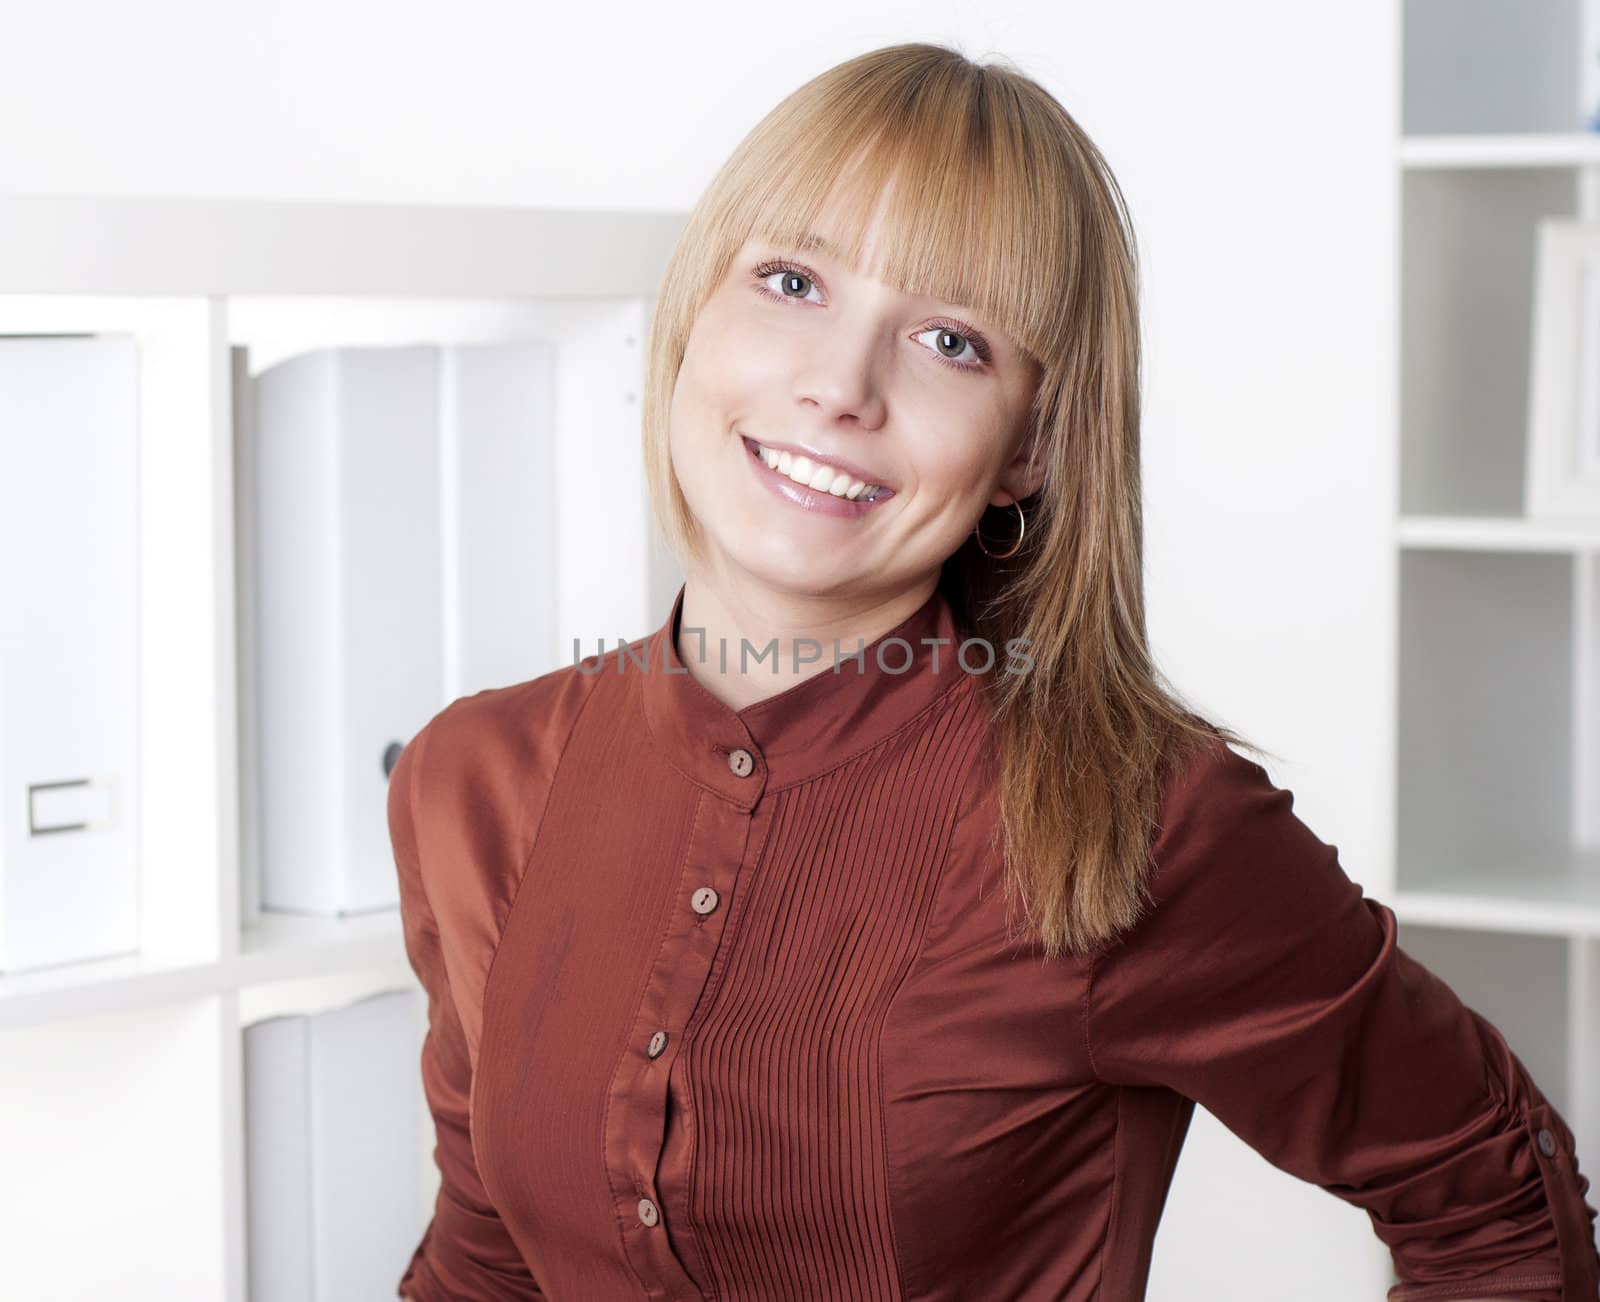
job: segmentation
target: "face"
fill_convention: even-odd
[[[670,446],[673,465],[712,565],[742,572],[770,588],[811,595],[887,594],[925,584],[970,535],[987,503],[1003,506],[1036,490],[1043,468],[1029,461],[1028,412],[1039,377],[1038,367],[992,324],[961,304],[901,294],[870,275],[857,273],[824,249],[795,250],[753,240],[740,249],[694,323],[671,403]],[[862,265],[873,268],[879,233],[874,225]],[[883,490],[874,502],[871,487],[857,492],[857,480]],[[777,469],[765,462],[786,453]]]

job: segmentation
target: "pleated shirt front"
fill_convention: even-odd
[[[1395,915],[1352,882],[1260,766],[1219,744],[1175,774],[1164,795],[1149,913],[1099,954],[1049,961],[1008,922],[993,834],[999,805],[977,652],[956,656],[965,634],[939,591],[895,630],[784,691],[735,712],[702,688],[680,658],[682,588],[666,621],[651,637],[522,683],[457,699],[414,736],[391,774],[389,813],[407,952],[430,1004],[420,1071],[437,1132],[438,1202],[397,1290],[418,1302],[503,1299],[1060,1299],[1135,1302],[1143,1296],[1156,1229],[1195,1101],[1283,1169],[1366,1209],[1397,1265],[1392,1302],[1482,1294],[1590,1302],[1600,1288],[1593,1221],[1570,1130],[1495,1029],[1397,946]]]

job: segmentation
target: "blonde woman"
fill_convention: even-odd
[[[422,1076],[437,1128],[438,1203],[399,1287],[415,1302],[473,1299],[1140,1299],[1167,1188],[1196,1101],[1282,1169],[1365,1209],[1396,1263],[1391,1299],[1594,1299],[1600,1267],[1572,1133],[1498,1032],[1396,945],[1395,915],[1356,886],[1234,734],[1187,709],[1151,664],[1142,596],[1136,259],[1129,221],[1107,164],[1061,104],[1019,71],[930,44],[881,48],[825,72],[780,103],[739,146],[693,211],[661,285],[650,345],[644,443],[654,514],[688,577],[653,635],[526,682],[457,699],[411,740],[391,777],[390,820],[409,956],[430,997]]]

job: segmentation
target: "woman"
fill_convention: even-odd
[[[456,700],[410,742],[391,777],[390,817],[409,956],[430,997],[422,1067],[442,1178],[434,1217],[399,1286],[415,1299],[1141,1298],[1166,1188],[1197,1100],[1282,1169],[1363,1207],[1394,1256],[1400,1298],[1593,1299],[1600,1273],[1571,1131],[1494,1028],[1397,947],[1394,913],[1363,895],[1231,731],[1199,718],[1159,683],[1147,648],[1142,597],[1135,252],[1120,194],[1101,156],[1058,102],[1020,73],[926,44],[879,49],[828,71],[784,100],[740,145],[689,218],[655,307],[644,437],[653,508],[688,577],[653,636],[524,683]]]

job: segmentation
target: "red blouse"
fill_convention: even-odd
[[[1600,1290],[1594,1223],[1571,1132],[1496,1029],[1396,944],[1396,916],[1353,882],[1260,766],[1219,743],[1170,781],[1156,843],[1152,909],[1129,934],[1092,956],[1045,962],[1031,941],[1011,940],[990,836],[998,810],[992,765],[977,762],[986,720],[978,677],[957,663],[958,628],[941,593],[855,658],[736,712],[690,677],[678,653],[681,588],[669,619],[649,638],[522,683],[457,699],[411,740],[390,777],[389,812],[408,957],[428,995],[430,1026],[420,1061],[442,1179],[432,1221],[398,1285],[415,1302],[473,1299],[1061,1299],[1133,1302],[1143,1296],[1157,1224],[1196,1101],[1278,1167],[1365,1209],[1396,1264],[1390,1302],[1478,1295],[1589,1302]]]

